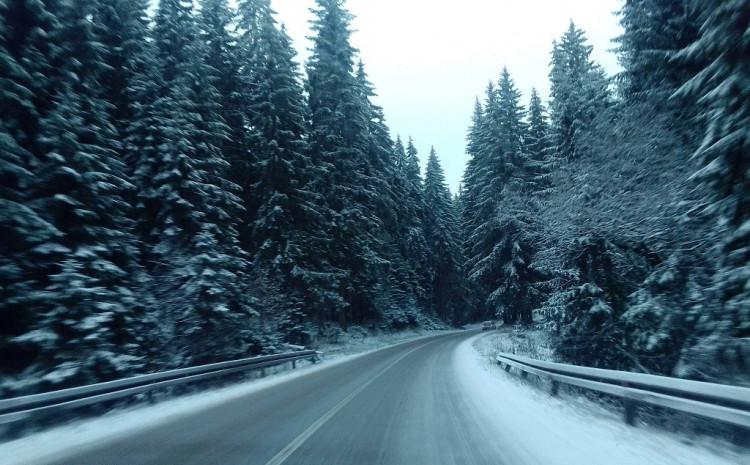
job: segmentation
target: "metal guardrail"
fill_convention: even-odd
[[[191,367],[144,375],[113,381],[43,393],[0,400],[0,424],[9,423],[36,415],[49,414],[143,393],[157,389],[218,377],[233,373],[258,369],[290,363],[294,369],[297,361],[308,359],[315,363],[319,358],[320,352],[312,350],[302,350],[294,352],[249,358]]]
[[[624,399],[626,423],[635,425],[638,404],[649,404],[717,420],[750,429],[750,388],[732,386],[652,375],[601,369],[565,364],[540,361],[517,355],[500,353],[495,360],[508,371],[513,367],[521,371],[523,378],[529,373],[551,381],[551,395],[558,395],[560,384],[566,384],[604,393]]]

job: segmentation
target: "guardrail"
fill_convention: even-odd
[[[38,415],[44,415],[126,397],[158,389],[226,375],[233,373],[258,369],[290,363],[294,369],[297,361],[308,359],[314,363],[318,361],[320,353],[313,350],[301,350],[288,353],[255,357],[172,370],[90,385],[38,394],[0,400],[0,424],[4,424]]]
[[[551,381],[551,395],[558,396],[560,384],[571,385],[623,398],[625,407],[625,421],[631,425],[635,425],[638,404],[648,404],[671,409],[728,423],[750,429],[750,388],[717,384],[652,375],[601,369],[565,364],[540,361],[517,355],[500,353],[495,360],[508,371],[513,367],[520,370],[522,377],[532,374]]]

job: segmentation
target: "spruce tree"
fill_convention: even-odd
[[[35,174],[39,181],[30,188],[32,199],[29,203],[62,234],[45,247],[58,253],[57,260],[47,262],[46,304],[36,324],[35,334],[46,334],[38,355],[36,368],[47,373],[42,380],[60,386],[110,379],[132,373],[141,366],[137,341],[130,332],[140,319],[141,307],[133,290],[138,274],[136,241],[126,197],[133,186],[126,181],[124,164],[119,158],[120,142],[98,79],[109,69],[104,62],[100,43],[90,18],[95,17],[95,2],[59,2],[55,13],[61,24],[50,32],[49,39],[69,58],[60,71],[67,77],[51,100],[53,106],[40,123],[41,133],[37,144],[44,150]]]
[[[156,296],[162,303],[163,343],[172,364],[196,363],[225,358],[242,351],[242,325],[252,314],[245,286],[248,264],[239,245],[236,219],[241,208],[237,194],[238,187],[226,179],[227,164],[220,147],[228,137],[218,93],[212,82],[212,70],[203,60],[206,54],[199,40],[199,30],[190,4],[177,0],[163,0],[155,16],[154,43],[158,66],[146,94],[153,99],[144,106],[137,138],[140,145],[135,172],[139,186],[140,227],[147,244],[145,256],[148,268],[153,276]]]
[[[692,177],[710,189],[711,195],[704,200],[706,211],[718,220],[721,242],[717,257],[719,268],[715,275],[712,290],[716,297],[716,303],[709,298],[697,326],[696,338],[691,340],[678,369],[685,375],[708,377],[720,375],[746,382],[748,356],[750,351],[746,342],[750,332],[750,294],[747,283],[750,270],[750,135],[750,91],[747,85],[750,75],[747,57],[750,52],[750,39],[748,35],[750,3],[746,0],[695,2],[701,24],[699,38],[676,57],[687,67],[703,66],[679,91],[707,104],[706,112],[701,116],[707,125],[704,141],[694,156],[702,166]]]
[[[462,190],[460,194],[461,203],[460,208],[460,221],[463,239],[462,245],[466,254],[471,243],[466,240],[475,227],[477,222],[480,218],[477,214],[477,207],[479,200],[478,193],[481,187],[481,169],[484,164],[484,152],[481,148],[482,132],[485,122],[485,114],[483,104],[476,98],[471,126],[468,131],[466,151],[469,157],[462,179]]]
[[[690,72],[698,68],[678,65],[671,60],[675,54],[695,41],[698,36],[698,23],[695,9],[690,6],[689,1],[659,0],[627,0],[619,13],[623,33],[617,40],[619,44],[619,59],[624,69],[620,77],[620,90],[628,101],[635,103],[647,100],[658,106],[670,106],[677,109],[670,97],[685,81],[691,77]],[[681,102],[686,107],[688,102]]]
[[[109,0],[98,3],[93,20],[96,33],[103,46],[102,57],[108,69],[100,77],[100,84],[109,104],[112,121],[119,133],[121,140],[126,140],[129,135],[129,129],[136,117],[137,108],[140,103],[138,92],[139,85],[150,71],[151,61],[149,42],[149,22],[148,9],[150,5],[149,0]],[[123,147],[123,151],[127,154],[127,147]]]
[[[327,258],[334,267],[343,271],[346,282],[332,279],[327,285],[331,299],[329,318],[338,320],[343,326],[377,316],[372,306],[379,284],[383,283],[384,272],[387,261],[378,253],[383,247],[375,233],[383,226],[373,210],[375,193],[372,189],[370,165],[365,148],[368,136],[368,111],[361,98],[361,89],[354,74],[354,56],[356,51],[350,44],[350,29],[351,15],[344,9],[342,0],[318,0],[312,29],[316,33],[310,60],[307,66],[309,103],[311,112],[311,151],[313,159],[323,167],[325,174],[317,183],[333,213]]]
[[[389,129],[386,124],[383,110],[372,102],[375,91],[366,74],[363,63],[359,61],[356,76],[360,91],[360,95],[368,120],[368,130],[363,148],[367,159],[366,171],[373,201],[372,208],[384,227],[377,234],[379,248],[378,252],[388,263],[386,282],[381,287],[381,293],[391,297],[380,296],[385,302],[385,308],[374,308],[376,314],[383,314],[387,308],[402,307],[410,307],[410,311],[418,312],[419,299],[423,297],[423,289],[420,285],[414,268],[408,261],[408,255],[402,252],[400,235],[404,232],[404,220],[402,199],[397,192],[404,184],[396,181],[397,171],[397,159],[403,155],[394,153],[394,143],[391,138]],[[406,220],[407,224],[412,220]]]
[[[532,295],[534,291],[531,285],[537,276],[530,262],[534,253],[529,236],[528,196],[530,192],[528,158],[524,149],[524,138],[527,132],[523,107],[519,104],[520,95],[508,72],[504,68],[497,87],[489,85],[482,118],[475,118],[481,125],[471,131],[470,149],[476,153],[467,170],[467,200],[471,202],[471,210],[464,221],[467,236],[466,245],[468,278],[484,293],[487,311],[511,323],[518,321],[531,322]]]
[[[416,156],[416,151],[410,139],[411,152],[414,158],[408,154],[399,135],[393,147],[394,170],[393,179],[391,183],[393,194],[395,198],[394,211],[397,217],[398,229],[396,238],[403,258],[407,263],[409,276],[403,278],[419,305],[425,308],[429,306],[428,286],[430,282],[429,253],[425,238],[423,225],[424,221],[425,208],[418,163]]]
[[[227,0],[202,0],[199,20],[200,40],[203,44],[204,59],[211,82],[216,91],[222,118],[226,126],[226,138],[218,143],[224,159],[232,165],[247,157],[247,132],[242,95],[242,77],[241,73],[243,56],[237,37],[230,32],[238,23],[235,12],[228,6]]]
[[[313,187],[313,182],[323,176],[321,169],[310,156],[307,121],[308,112],[291,41],[283,27],[279,28],[269,2],[252,0],[240,3],[240,24],[250,27],[239,40],[240,53],[247,61],[241,70],[243,82],[242,101],[246,108],[246,118],[254,130],[247,140],[254,162],[245,167],[252,171],[244,175],[251,181],[243,197],[248,212],[249,230],[246,245],[254,256],[256,265],[279,285],[279,292],[286,297],[279,307],[265,313],[269,318],[281,318],[282,332],[289,342],[301,342],[300,330],[284,329],[288,322],[296,322],[292,327],[307,317],[317,319],[327,309],[330,296],[320,283],[338,279],[338,274],[324,260],[326,245],[326,221],[332,217],[321,196]]]
[[[558,42],[553,43],[552,59],[550,72],[551,94],[550,108],[552,140],[556,157],[572,160],[578,156],[579,146],[578,138],[581,131],[589,126],[596,115],[609,104],[608,82],[601,68],[590,59],[592,48],[588,43],[584,32],[571,22],[568,29]]]
[[[50,338],[50,333],[39,330],[40,313],[45,308],[47,297],[43,291],[46,285],[46,263],[59,259],[58,247],[51,247],[64,234],[41,215],[41,211],[29,203],[31,192],[37,181],[34,171],[39,165],[36,139],[40,136],[40,114],[45,109],[36,107],[44,84],[40,78],[48,69],[49,57],[44,54],[50,47],[43,38],[55,26],[56,18],[40,3],[0,2],[0,89],[0,105],[4,113],[0,125],[0,235],[3,239],[0,243],[0,318],[4,323],[0,332],[0,377],[11,384],[23,378],[41,375],[45,367],[39,365],[37,356]],[[16,394],[10,386],[0,382],[0,393],[7,395]],[[26,24],[17,20],[22,17],[27,18]]]
[[[426,169],[424,187],[424,199],[427,206],[425,226],[425,233],[431,253],[431,275],[433,279],[430,290],[431,306],[441,319],[457,323],[463,321],[466,303],[462,275],[462,258],[458,241],[458,221],[455,206],[446,182],[442,167],[433,146],[430,152]]]
[[[549,127],[546,112],[536,89],[532,89],[528,115],[528,130],[524,142],[524,147],[528,157],[529,185],[531,192],[537,195],[543,195],[549,192],[552,184],[551,179],[552,168],[549,139]]]

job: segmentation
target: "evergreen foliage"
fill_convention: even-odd
[[[430,150],[423,178],[415,142],[392,137],[358,51],[351,44],[352,20],[343,0],[315,0],[311,57],[302,76],[291,39],[267,0],[161,0],[156,9],[150,0],[0,0],[0,316],[0,393],[5,397],[118,378],[135,374],[284,350],[284,343],[311,345],[355,324],[390,330],[493,318],[520,324],[544,323],[555,335],[557,357],[576,363],[744,384],[749,383],[750,143],[748,0],[627,0],[619,16],[623,29],[618,51],[623,68],[615,95],[583,32],[572,24],[552,48],[549,103],[532,90],[527,111],[507,68],[476,102],[465,148],[469,158],[459,191],[452,196],[435,149]]]
[[[465,209],[463,225],[465,229],[468,278],[479,287],[485,300],[487,316],[494,315],[509,324],[518,321],[532,323],[531,310],[536,300],[534,285],[539,276],[532,263],[535,252],[533,241],[533,222],[530,216],[532,194],[537,192],[542,166],[530,160],[528,146],[534,148],[524,116],[525,112],[519,101],[520,95],[507,69],[503,69],[497,88],[490,83],[487,90],[487,98],[481,113],[478,105],[475,112],[474,125],[470,131],[469,150],[473,156],[469,163],[465,179]],[[536,157],[542,158],[546,155],[540,149]],[[535,127],[536,135],[540,129]]]
[[[700,116],[706,125],[705,138],[694,155],[701,165],[692,178],[705,187],[708,194],[703,200],[705,212],[717,220],[720,243],[715,255],[718,264],[710,290],[713,295],[705,303],[694,334],[681,361],[680,372],[694,376],[735,378],[742,382],[747,382],[750,326],[750,180],[750,90],[747,84],[750,79],[747,57],[750,52],[750,38],[747,33],[750,22],[750,3],[745,0],[695,2],[693,6],[701,24],[699,37],[679,53],[677,59],[689,69],[700,69],[679,91],[681,95],[688,95],[705,105],[705,112]]]
[[[579,133],[592,122],[597,113],[607,106],[609,98],[608,82],[601,67],[590,59],[592,48],[587,42],[584,32],[571,21],[568,29],[558,42],[553,44],[550,74],[551,95],[550,104],[552,139],[556,156],[560,158],[571,159],[578,155]]]
[[[434,148],[432,148],[427,162],[424,185],[424,201],[427,206],[424,228],[428,249],[433,251],[430,264],[432,280],[430,289],[432,310],[443,320],[458,323],[465,320],[468,305],[465,285],[463,281],[463,258],[458,240],[458,226],[457,209],[445,181],[444,172]]]

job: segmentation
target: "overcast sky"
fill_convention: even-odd
[[[455,192],[466,162],[465,139],[476,95],[482,95],[489,79],[496,80],[502,67],[507,66],[524,96],[525,105],[531,88],[536,87],[546,100],[549,90],[547,75],[551,43],[565,31],[571,19],[586,32],[594,50],[594,57],[610,74],[618,71],[616,57],[609,51],[613,46],[610,40],[620,34],[620,29],[614,12],[620,8],[620,0],[349,0],[346,5],[355,16],[353,42],[358,49],[379,95],[377,102],[383,106],[393,135],[412,136],[424,161],[431,145],[435,146],[443,163],[451,190]],[[271,0],[280,21],[285,23],[298,48],[301,61],[308,57],[310,8],[314,0]]]

